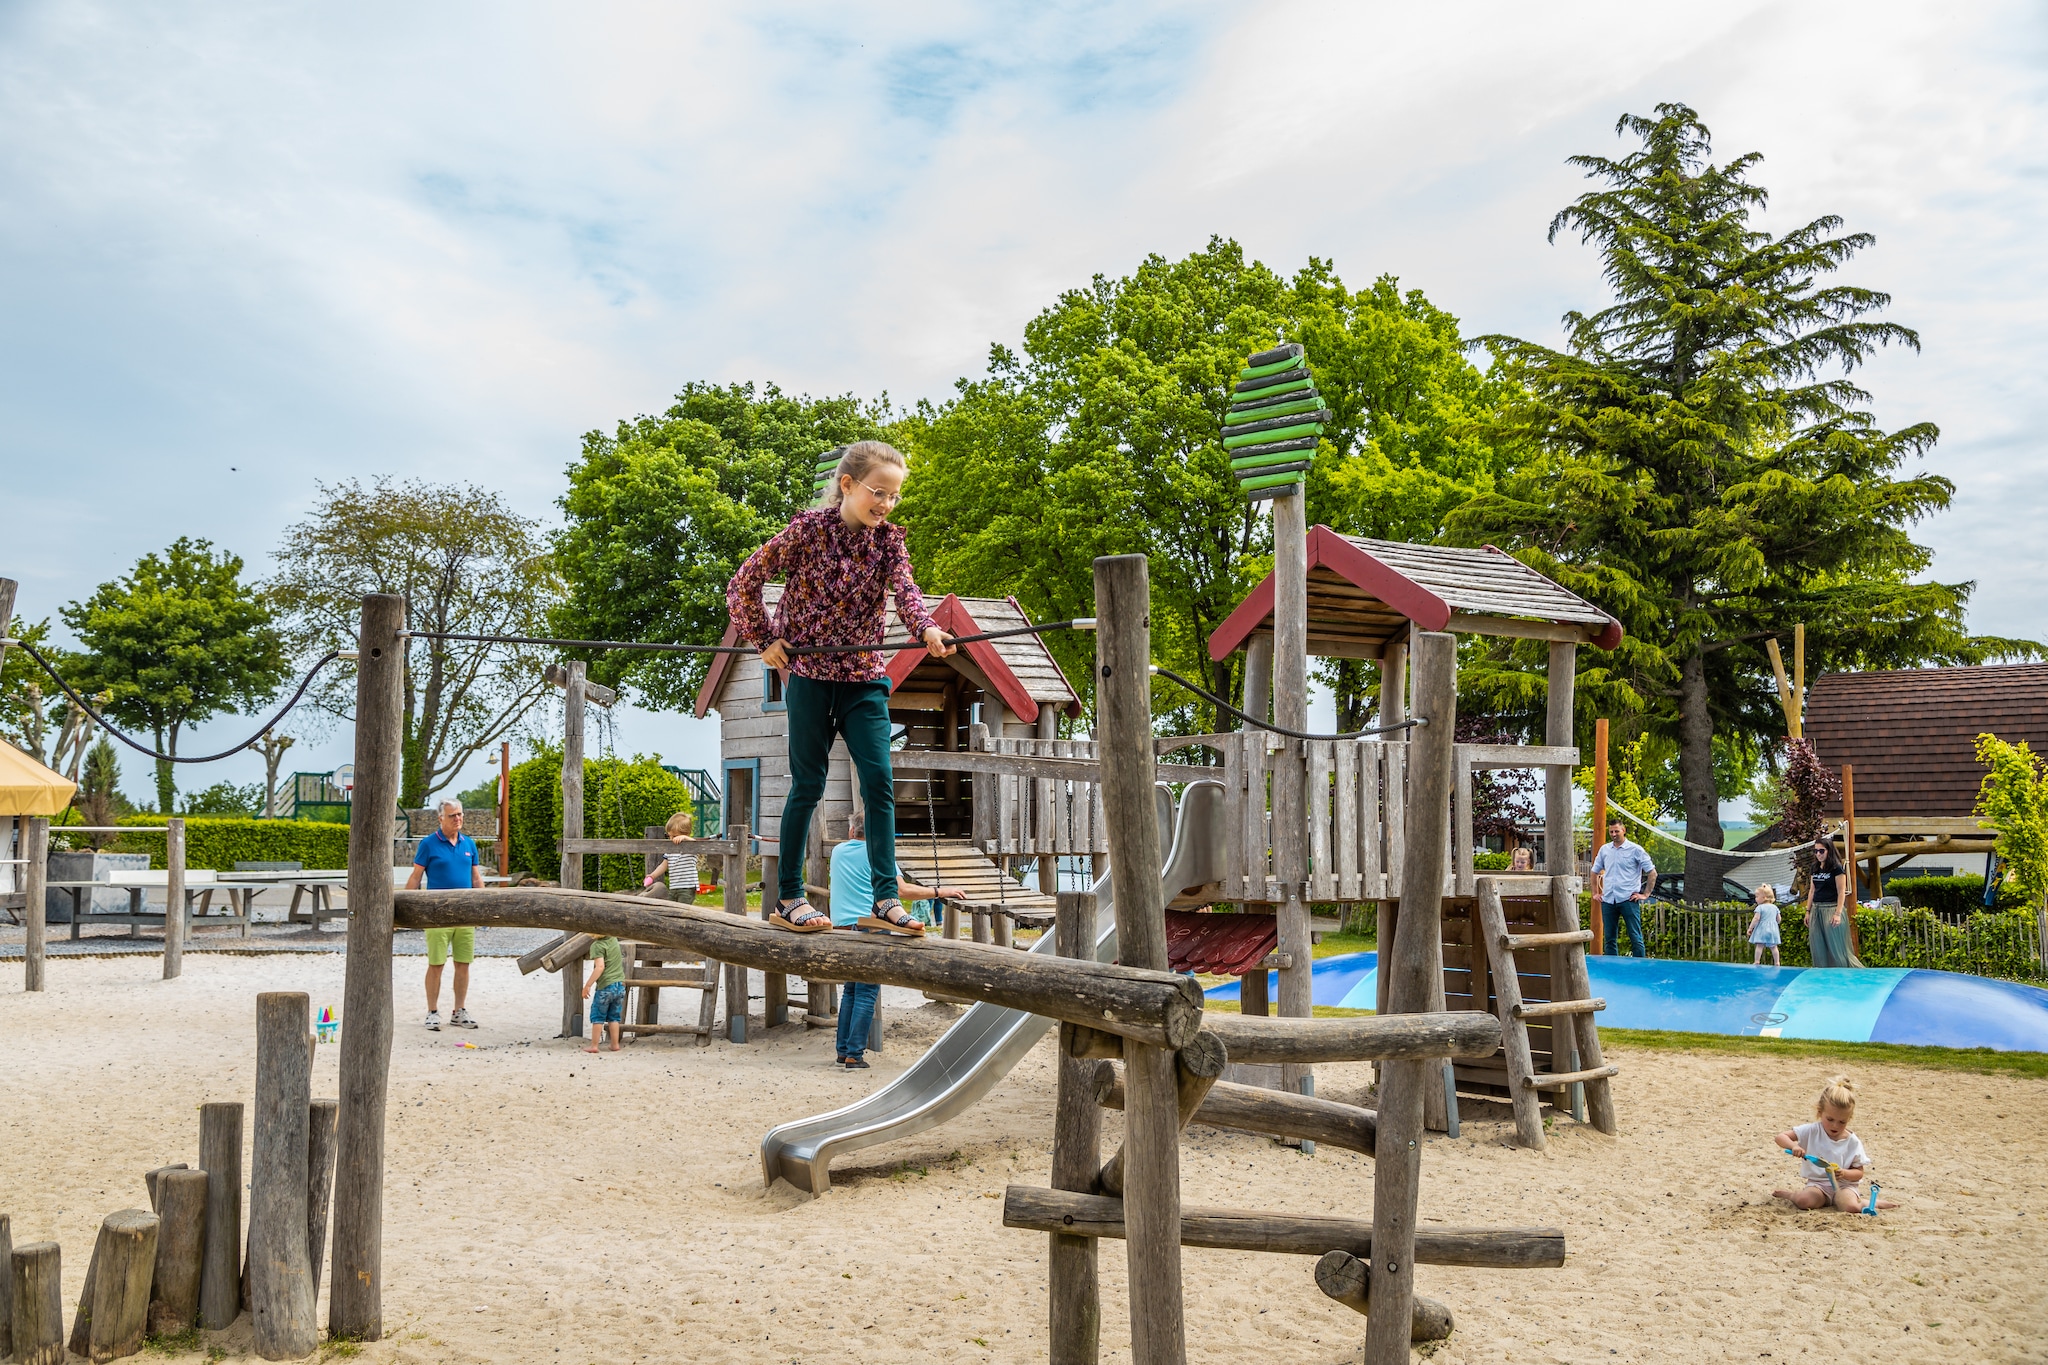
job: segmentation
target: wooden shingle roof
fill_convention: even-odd
[[[1825,674],[1813,681],[1807,694],[1803,728],[1821,760],[1831,768],[1853,765],[1857,817],[1969,818],[1985,770],[1974,755],[1976,735],[1987,732],[2009,742],[2026,741],[2036,753],[2048,752],[2048,663]]]
[[[1622,639],[1622,626],[1605,612],[1511,556],[1491,546],[1475,549],[1387,541],[1342,535],[1320,524],[1308,531],[1308,645],[1311,655],[1374,658],[1413,624],[1423,630],[1582,641],[1612,650]],[[1257,632],[1271,630],[1275,583],[1270,574],[1241,603],[1210,638],[1210,657],[1221,661]]]

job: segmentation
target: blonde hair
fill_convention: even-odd
[[[903,454],[891,445],[877,440],[863,440],[852,443],[845,447],[824,494],[824,506],[840,506],[844,497],[840,479],[848,477],[862,483],[877,465],[890,464],[907,471],[907,461]]]
[[[1853,1115],[1856,1105],[1856,1095],[1849,1077],[1845,1075],[1838,1075],[1829,1079],[1825,1084],[1816,1101],[1815,1112],[1817,1118],[1827,1109],[1831,1108]]]
[[[1758,885],[1754,891],[1755,903],[1759,904],[1768,903],[1776,904],[1776,895],[1774,886],[1766,881]]]
[[[669,836],[688,835],[693,831],[694,815],[692,811],[686,809],[678,811],[670,816],[665,825],[665,831]]]

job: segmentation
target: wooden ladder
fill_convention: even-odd
[[[621,1036],[651,1036],[661,1034],[688,1034],[697,1036],[700,1046],[709,1046],[713,1033],[721,964],[685,950],[632,942],[621,944],[629,1001]],[[665,1024],[660,1022],[660,992],[666,988],[695,989],[702,994],[697,1024]]]
[[[1567,877],[1478,875],[1476,915],[1492,972],[1518,1142],[1536,1151],[1546,1147],[1541,1114],[1541,1094],[1583,1086],[1587,1116],[1595,1129],[1611,1135],[1617,1132],[1610,1082],[1619,1068],[1604,1064],[1594,1016],[1607,1002],[1592,996],[1584,952],[1592,932],[1578,928],[1577,900]],[[1535,893],[1540,888],[1550,899],[1552,932],[1520,935],[1509,932],[1502,895]],[[1540,950],[1552,952],[1552,1002],[1524,1004],[1514,954]],[[1549,1021],[1554,1029],[1553,1066],[1561,1059],[1579,1069],[1537,1074],[1526,1027],[1533,1021]]]

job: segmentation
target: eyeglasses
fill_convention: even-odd
[[[878,503],[892,507],[900,503],[903,495],[899,492],[886,492],[858,480],[854,480],[862,487],[871,493]]]

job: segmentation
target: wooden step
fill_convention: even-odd
[[[624,979],[624,984],[630,987],[636,986],[665,987],[671,986],[690,987],[702,986],[705,982],[705,970],[701,967],[689,970],[642,969]]]
[[[1618,1074],[1618,1067],[1610,1065],[1597,1068],[1568,1073],[1539,1075],[1526,1078],[1523,1083],[1524,1088],[1534,1090],[1559,1089],[1573,1084],[1612,1078]]]
[[[704,1036],[715,1031],[695,1025],[673,1024],[636,1024],[629,1023],[620,1025],[623,1034],[632,1035],[684,1034],[696,1036]]]
[[[1598,1012],[1605,1009],[1607,1002],[1602,998],[1558,1001],[1522,1005],[1515,1010],[1513,1017],[1524,1020]]]
[[[1593,939],[1590,929],[1557,933],[1521,934],[1505,934],[1500,936],[1500,942],[1503,948],[1510,952],[1528,949],[1551,948],[1588,943]]]

